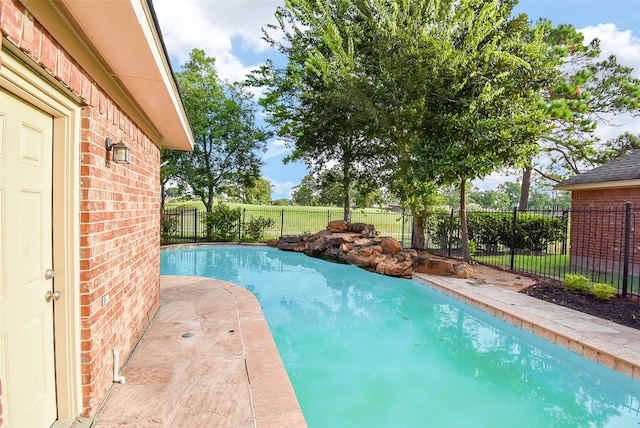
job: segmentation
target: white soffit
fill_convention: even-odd
[[[70,54],[123,109],[163,148],[189,150],[193,148],[193,137],[162,43],[146,0],[62,0],[56,1],[22,0],[25,5],[43,25]]]

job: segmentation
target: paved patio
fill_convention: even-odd
[[[227,282],[207,278],[162,276],[161,281],[161,308],[121,373],[127,379],[125,384],[116,383],[95,419],[93,426],[98,428],[131,427],[242,427],[307,427],[294,392],[256,298],[248,290]],[[471,305],[634,378],[640,380],[640,331],[619,325],[527,296],[504,287],[477,281],[416,274],[415,279]]]
[[[121,372],[126,380],[125,384],[116,383],[91,426],[99,428],[123,427],[132,428],[258,427],[262,428],[307,427],[298,402],[258,302],[254,295],[242,287],[223,281],[206,278],[161,276],[161,305],[157,315]]]

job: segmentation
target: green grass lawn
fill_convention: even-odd
[[[234,208],[238,207],[242,209],[243,222],[247,222],[253,217],[262,217],[274,220],[274,226],[265,231],[265,239],[275,238],[290,235],[312,234],[325,229],[329,221],[343,219],[343,208],[339,207],[274,206],[270,205],[255,205],[232,203],[226,204]],[[392,236],[407,245],[411,235],[411,216],[403,216],[402,214],[382,209],[369,208],[365,209],[356,209],[351,211],[351,223],[357,222],[373,224],[381,236]],[[205,210],[204,205],[199,201],[187,201],[185,202],[173,202],[165,204],[165,209]]]
[[[532,271],[539,272],[547,276],[554,276],[559,278],[564,277],[565,272],[568,272],[570,268],[570,259],[569,255],[528,255],[516,254],[514,257],[514,270],[525,271]],[[501,254],[488,256],[478,255],[474,255],[474,259],[483,263],[502,267],[506,268],[510,268],[511,262],[511,254]]]
[[[591,279],[593,283],[598,282],[613,285],[616,289],[621,290],[623,285],[622,275],[618,272],[606,272],[598,273],[587,268],[583,268],[576,266],[571,266],[569,255],[552,254],[540,255],[519,255],[514,255],[514,270],[522,272],[528,272],[550,278],[563,279],[567,273],[583,275]],[[503,267],[509,269],[511,257],[509,254],[487,256],[479,255],[474,255],[474,260],[485,264]],[[630,274],[627,281],[629,293],[638,294],[640,278],[637,273],[635,275]]]

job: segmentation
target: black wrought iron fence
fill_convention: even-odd
[[[270,220],[261,235],[261,240],[276,238],[283,236],[312,234],[324,229],[330,221],[343,219],[344,215],[343,210],[338,208],[322,209],[284,209],[262,208],[248,209],[244,208],[238,212],[235,240],[240,241],[246,240],[248,230],[250,225],[258,219]],[[161,230],[161,242],[168,243],[201,242],[214,239],[208,233],[205,219],[206,211],[195,209],[166,209],[162,211]],[[350,214],[351,221],[375,225],[377,231],[384,236],[391,236],[398,240],[402,245],[407,247],[411,246],[412,216],[407,214],[385,210],[352,210]]]
[[[568,273],[585,275],[593,281],[614,285],[620,294],[640,297],[640,234],[636,233],[639,209],[628,203],[620,206],[606,209],[571,210],[564,208],[539,210],[519,211],[470,210],[467,214],[470,244],[472,256],[476,261],[546,278],[562,279]],[[256,219],[269,220],[261,223],[266,226],[260,232],[260,239],[265,240],[282,236],[310,234],[324,229],[329,221],[343,218],[343,209],[277,209],[267,207],[240,210],[233,231],[233,240],[244,241],[251,240],[250,228],[257,223]],[[431,211],[425,218],[425,251],[451,257],[462,257],[459,214],[457,209]],[[169,209],[163,211],[161,237],[163,243],[197,242],[210,240],[205,220],[206,212],[195,209]],[[405,247],[411,246],[413,217],[409,214],[394,212],[387,210],[354,210],[350,213],[352,222],[373,224],[382,236],[393,236]]]
[[[468,224],[470,244],[473,259],[480,262],[546,278],[562,279],[568,274],[584,275],[593,281],[613,285],[619,294],[640,297],[640,234],[636,233],[639,208],[628,203],[604,209],[557,209],[531,210],[526,212],[477,210],[468,212]],[[450,257],[463,257],[460,242],[460,223],[458,209],[434,211],[426,218],[426,251]]]

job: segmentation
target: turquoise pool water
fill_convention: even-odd
[[[640,427],[640,383],[446,296],[414,281],[376,275],[352,266],[335,264],[303,255],[262,247],[208,246],[161,251],[161,274],[207,276],[234,282],[252,291],[259,300],[309,426],[313,428],[406,427],[460,428],[589,427]]]

